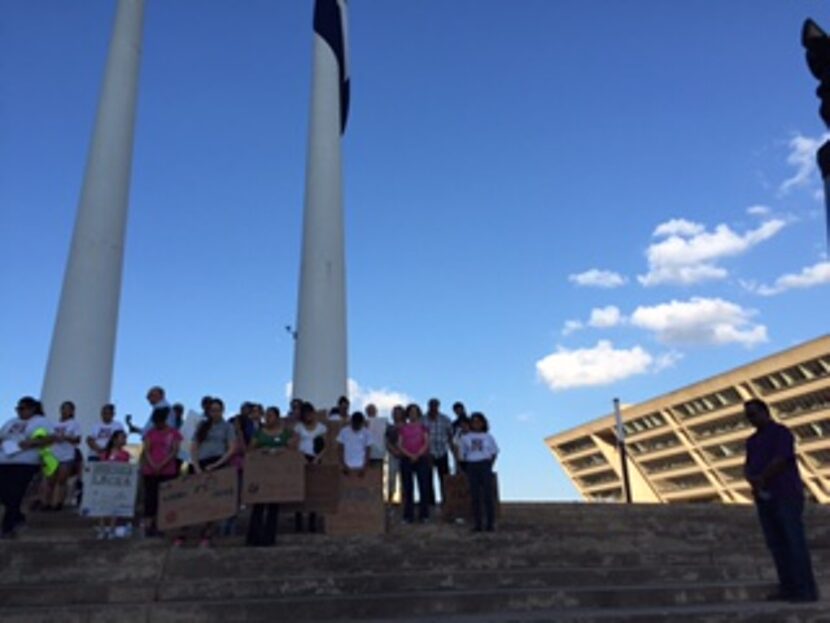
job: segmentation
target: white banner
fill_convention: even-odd
[[[84,467],[83,480],[83,496],[80,514],[89,517],[133,517],[135,512],[135,504],[138,482],[138,465],[129,463],[115,462],[87,462]]]

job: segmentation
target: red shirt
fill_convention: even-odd
[[[399,442],[402,449],[411,454],[415,454],[419,452],[424,448],[428,433],[427,429],[423,424],[419,423],[409,422],[401,427],[399,433]]]
[[[121,449],[122,450],[115,450],[109,453],[105,453],[103,457],[103,461],[108,462],[129,462],[131,457],[129,453],[125,450]]]
[[[182,436],[176,428],[167,427],[160,429],[153,427],[145,433],[144,438],[147,455],[160,468],[155,470],[145,461],[141,472],[145,475],[176,476],[177,472],[176,456],[173,450],[182,442]],[[164,459],[171,457],[167,463],[160,465]]]

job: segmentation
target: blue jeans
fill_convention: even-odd
[[[779,580],[779,588],[781,595],[790,598],[802,598],[809,599],[817,597],[817,589],[815,581],[803,523],[804,500],[800,497],[789,499],[778,499],[774,498],[767,500],[756,499],[756,508],[767,546],[773,557]]]

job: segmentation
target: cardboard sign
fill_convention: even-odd
[[[87,462],[84,467],[83,474],[83,496],[80,514],[87,517],[134,517],[135,507],[138,479],[138,465],[129,463],[117,462]]]
[[[307,512],[326,513],[336,513],[340,497],[341,471],[337,465],[309,464],[306,467],[306,496],[305,501],[300,510]]]
[[[336,513],[325,516],[325,533],[337,536],[376,535],[386,533],[386,516],[383,498],[383,477],[381,468],[370,468],[365,471],[363,478],[356,474],[345,475],[341,473],[340,482],[340,494]]]
[[[337,420],[330,420],[326,422],[327,430],[325,438],[325,449],[321,461],[322,464],[340,466],[339,447],[337,439],[343,423]]]
[[[238,481],[237,470],[233,468],[223,468],[218,470],[186,476],[161,484],[159,494],[158,528],[162,530],[210,522],[227,518],[237,514],[238,498]]]
[[[449,522],[459,518],[468,521],[473,521],[472,506],[468,478],[463,474],[445,476],[443,480],[445,498],[442,504],[442,517]],[[497,474],[493,473],[493,479],[495,514],[497,518],[500,514],[500,504]]]
[[[275,450],[264,448],[246,452],[242,496],[242,502],[246,504],[300,502],[304,501],[306,494],[306,462],[304,456],[297,451],[288,449]]]

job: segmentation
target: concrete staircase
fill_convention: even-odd
[[[419,526],[392,525],[385,538],[335,538],[282,532],[274,549],[244,548],[239,537],[224,538],[214,549],[172,548],[163,540],[94,541],[89,523],[71,514],[30,514],[30,528],[16,541],[0,542],[0,620],[4,623],[58,622],[235,621],[438,621],[587,623],[592,622],[822,622],[830,621],[828,603],[797,605],[764,602],[764,596],[773,589],[775,575],[752,508],[717,506],[634,506],[566,504],[510,504],[503,506],[503,519],[497,533],[473,535],[463,527],[436,523]],[[807,516],[812,551],[822,593],[830,596],[830,507],[812,507]]]

